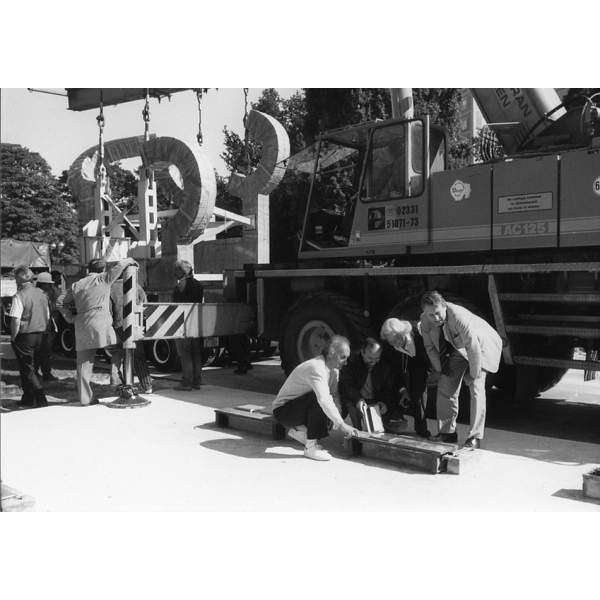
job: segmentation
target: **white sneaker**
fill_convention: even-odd
[[[331,459],[331,455],[325,450],[321,447],[316,444],[305,447],[304,452],[304,456],[311,459],[321,461],[327,461]]]
[[[292,428],[287,431],[288,437],[298,442],[303,445],[306,445],[307,439],[306,431],[296,428]]]

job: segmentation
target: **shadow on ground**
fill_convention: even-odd
[[[598,506],[600,506],[600,500],[588,497],[584,495],[582,489],[561,489],[551,495],[554,497],[562,498],[586,503]]]

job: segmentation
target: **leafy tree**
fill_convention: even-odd
[[[38,242],[55,243],[63,242],[64,246],[59,256],[55,254],[54,258],[69,263],[78,263],[77,218],[73,201],[66,186],[66,178],[56,179],[52,174],[48,163],[37,153],[17,144],[0,144],[0,162],[1,172],[0,185],[1,233],[2,237]]]

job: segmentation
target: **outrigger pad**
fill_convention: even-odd
[[[276,440],[280,440],[285,438],[285,428],[274,419],[269,408],[257,405],[248,404],[232,408],[223,408],[215,409],[215,421],[217,426],[224,428],[229,428],[253,432],[269,436]]]
[[[458,447],[454,444],[436,443],[412,436],[381,433],[376,434],[359,431],[356,437],[351,438],[351,449],[355,457],[359,455],[395,463],[427,471],[433,474],[446,471],[446,462],[449,457],[455,455]]]

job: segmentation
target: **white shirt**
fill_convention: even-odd
[[[283,384],[273,403],[273,409],[277,408],[289,401],[312,391],[316,394],[317,401],[325,414],[333,422],[335,429],[344,423],[334,401],[338,394],[338,387],[339,373],[338,369],[328,369],[323,356],[319,356],[302,363],[295,368]]]
[[[13,318],[20,319],[22,315],[23,311],[23,305],[19,295],[13,295],[12,299],[10,311],[8,316]]]

